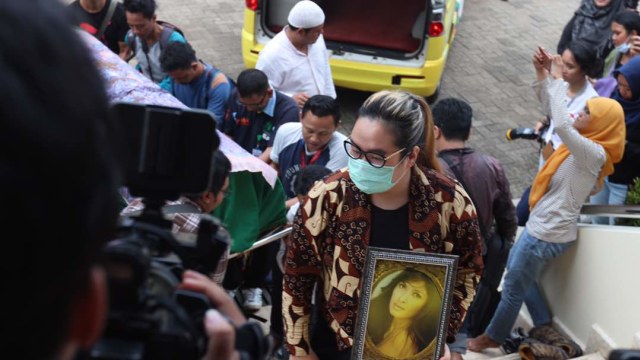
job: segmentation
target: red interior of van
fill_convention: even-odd
[[[324,31],[324,40],[357,45],[410,53],[417,51],[421,44],[421,40],[413,38],[411,33],[415,22],[419,15],[425,8],[426,0],[404,0],[400,1],[380,0],[324,0],[318,2],[325,12],[326,17]],[[281,26],[270,25],[270,30],[277,32],[281,30]]]
[[[322,4],[326,16],[324,34],[326,40],[381,48],[409,53],[417,50],[420,45],[420,40],[413,38],[411,32],[418,15],[425,9],[425,0],[383,1],[361,0],[336,0],[328,1],[324,0]]]

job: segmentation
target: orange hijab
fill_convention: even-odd
[[[587,100],[587,104],[590,114],[590,120],[586,128],[579,131],[581,135],[601,145],[604,149],[606,153],[606,160],[600,172],[598,179],[598,185],[601,189],[604,178],[612,173],[614,169],[613,165],[621,160],[623,156],[626,132],[623,109],[617,101],[608,98],[598,97]],[[540,199],[547,191],[552,177],[563,162],[571,154],[566,145],[562,144],[547,160],[543,167],[538,173],[533,183],[529,198],[530,209],[532,209]]]

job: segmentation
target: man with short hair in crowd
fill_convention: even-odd
[[[473,317],[477,315],[476,306],[483,306],[480,298],[487,294],[496,292],[504,271],[509,249],[515,238],[517,227],[515,212],[508,180],[500,163],[497,159],[466,146],[471,130],[473,113],[469,104],[456,98],[448,98],[439,101],[433,108],[435,146],[444,169],[450,169],[451,174],[459,180],[473,201],[478,215],[478,219],[484,242],[482,247],[485,270],[480,282],[474,301],[469,308],[463,325],[456,337],[455,343],[449,344],[452,360],[462,360],[461,354],[465,354],[467,349],[467,332],[470,326],[476,327]],[[490,320],[492,314],[481,314]],[[482,308],[480,312],[489,312]]]
[[[309,97],[318,94],[326,95],[336,98],[336,92],[331,73],[329,62],[329,55],[322,35],[325,18],[324,12],[314,1],[304,0],[296,3],[290,11],[288,17],[288,25],[272,39],[267,43],[259,55],[256,67],[264,72],[275,89],[292,97],[301,109]]]
[[[224,122],[224,132],[243,148],[267,163],[271,162],[270,155],[277,129],[284,123],[299,121],[299,109],[294,101],[288,96],[271,88],[266,73],[256,69],[248,69],[241,72],[237,79],[236,88],[230,99]]]
[[[218,128],[222,127],[227,104],[232,88],[231,83],[224,73],[211,65],[198,60],[195,52],[189,43],[173,42],[168,44],[161,54],[160,61],[162,70],[168,74],[171,79],[170,93],[188,107],[207,110],[213,114]]]
[[[348,138],[337,130],[340,123],[340,108],[337,100],[325,95],[314,95],[304,104],[300,122],[283,124],[277,131],[271,155],[272,164],[277,169],[287,197],[287,208],[298,201],[295,190],[296,178],[301,170],[310,164],[322,165],[333,171],[336,171],[347,166],[348,158],[344,148],[344,141]]]
[[[74,23],[95,37],[108,47],[113,52],[118,54],[124,61],[130,51],[124,40],[126,34],[129,29],[126,19],[123,5],[115,0],[77,0],[68,5],[72,14]]]
[[[127,34],[125,38],[126,45],[131,49],[138,63],[137,67],[145,76],[161,86],[165,90],[170,91],[170,79],[162,69],[160,63],[160,56],[164,45],[162,39],[167,37],[167,43],[172,42],[186,42],[185,38],[177,31],[168,27],[158,23],[156,14],[157,6],[155,0],[124,0],[124,4],[126,19],[128,24],[131,29]]]

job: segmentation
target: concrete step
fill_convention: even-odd
[[[586,354],[580,357],[578,357],[571,360],[605,360],[605,359],[600,353],[596,352],[594,353]]]
[[[489,360],[487,359],[496,360],[517,360],[521,359],[518,353],[506,354],[501,350],[499,349],[489,349],[479,353],[468,351],[463,357],[464,360]],[[601,354],[596,352],[584,355],[580,357],[574,358],[571,360],[606,360]]]
[[[520,357],[517,353],[511,354],[506,354],[499,348],[493,348],[491,349],[487,349],[481,352],[477,352],[467,351],[467,353],[463,355],[463,360],[483,360],[494,359],[513,360],[520,359]]]

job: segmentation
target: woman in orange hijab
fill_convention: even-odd
[[[507,273],[504,280],[501,301],[485,333],[469,341],[468,348],[475,352],[502,344],[512,328],[523,302],[525,302],[535,326],[546,326],[551,324],[551,315],[538,286],[537,281],[546,263],[564,252],[577,239],[577,224],[581,208],[590,194],[597,192],[602,185],[604,177],[613,172],[613,165],[621,160],[625,141],[625,126],[623,109],[617,101],[603,97],[589,99],[585,108],[573,122],[562,101],[566,89],[562,82],[563,65],[560,59],[554,58],[552,72],[555,79],[548,88],[553,118],[559,119],[556,130],[564,144],[554,152],[536,176],[529,199],[531,214],[523,232],[511,250],[507,265]]]

